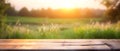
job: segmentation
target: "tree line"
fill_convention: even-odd
[[[24,7],[18,11],[16,11],[14,7],[10,7],[5,11],[7,12],[5,12],[7,16],[18,16],[31,17],[42,17],[55,18],[75,18],[88,17],[101,17],[104,11],[104,10],[99,9],[85,8],[84,9],[80,8],[68,9],[61,9],[63,8],[59,9],[54,9],[50,8],[44,9],[46,8],[36,9],[29,10],[25,7]]]
[[[42,8],[43,9],[32,9],[30,12],[27,8],[23,7],[21,10],[17,11],[16,12],[15,8],[10,6],[10,4],[4,2],[7,0],[0,0],[0,28],[2,24],[1,25],[2,21],[1,20],[3,19],[5,14],[8,16],[20,16],[35,17],[52,17],[50,18],[59,17],[79,17],[77,18],[81,17],[79,18],[84,17],[99,17],[103,14],[104,10],[96,9],[92,9],[88,8],[84,9],[76,8],[71,10],[73,11],[69,12],[66,10],[66,11],[62,9],[59,9],[55,10],[50,8],[46,9]],[[105,13],[105,17],[103,17],[107,20],[105,21],[118,22],[120,19],[120,0],[102,0],[101,4],[105,5],[107,9],[105,10],[106,12]]]

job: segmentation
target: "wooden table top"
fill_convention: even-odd
[[[11,50],[11,51],[16,50],[14,51],[20,50],[18,51],[25,50],[23,51],[28,50],[34,50],[32,51],[38,50],[36,51],[41,50],[120,50],[120,39],[0,39],[0,51]]]

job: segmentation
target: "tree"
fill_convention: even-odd
[[[5,13],[4,13],[7,8],[8,8],[10,4],[4,3],[7,1],[5,0],[0,0],[0,29],[2,26],[3,21],[2,21],[4,17]]]
[[[19,13],[19,16],[29,16],[29,12],[30,13],[28,9],[25,7],[24,7],[19,11],[18,15]]]
[[[40,13],[42,17],[46,17],[47,16],[46,13],[46,9],[42,8],[41,7]]]
[[[4,12],[8,15],[6,16],[17,16],[17,12],[14,7],[10,7]]]
[[[114,23],[115,23],[120,20],[120,0],[102,0],[102,4],[106,6],[107,10],[105,14],[106,15],[106,19]]]
[[[52,18],[53,16],[53,10],[51,8],[47,8],[46,12],[46,16]]]
[[[33,17],[40,17],[40,12],[39,14],[40,11],[38,9],[34,10],[36,9],[32,9],[30,12],[30,16]]]

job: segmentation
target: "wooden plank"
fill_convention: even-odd
[[[74,42],[72,43],[79,42],[90,42],[91,40],[86,40],[80,39],[82,40],[74,39],[69,40],[67,39],[58,39],[60,40],[54,39],[55,40],[47,39],[39,39],[41,40],[37,39],[18,39],[20,40],[16,39],[6,39],[8,40],[4,39],[0,39],[0,42],[59,42],[57,43],[66,42],[72,42],[70,43]],[[93,41],[94,40],[92,40],[92,41]]]
[[[54,49],[52,50],[61,49],[67,50],[68,48],[69,50],[72,49],[70,50],[75,49],[94,49],[98,50],[105,49],[111,49],[109,47],[105,45],[93,46],[48,46],[50,45],[45,46],[37,45],[38,46],[30,45],[26,45],[28,46],[24,45],[20,46],[15,45],[11,46],[0,46],[0,49],[42,49],[40,50],[47,49]]]
[[[26,50],[32,49],[36,50],[37,49],[42,50],[46,49],[55,50],[60,50],[58,49],[65,50],[78,50],[76,49],[81,50],[86,50],[84,49],[91,50],[103,50],[108,49],[106,50],[116,49],[120,49],[120,45],[119,47],[120,43],[120,40],[116,40],[112,39],[113,40],[101,39],[41,39],[43,40],[37,39],[0,39],[0,50],[9,49],[9,50],[12,49],[10,50],[14,49],[18,50],[19,49],[28,49]],[[112,46],[107,45],[109,44]],[[112,43],[107,43],[110,42]]]
[[[120,40],[116,40],[115,39],[111,40],[108,40],[102,41],[112,49],[120,49]]]
[[[92,41],[90,42],[73,42],[75,43],[71,42],[8,42],[10,43],[6,42],[1,42],[0,45],[38,45],[51,44],[57,44],[64,45],[62,44],[68,45],[73,44],[77,46],[78,45],[87,45],[92,44],[90,45],[94,44],[92,45],[97,44],[95,45],[99,44],[97,45],[101,44],[105,44],[104,43],[97,41]]]

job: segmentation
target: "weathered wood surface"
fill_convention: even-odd
[[[10,50],[47,50],[45,49],[50,50],[120,50],[120,39],[115,40],[117,39],[0,39],[0,50],[7,50],[5,49]]]

